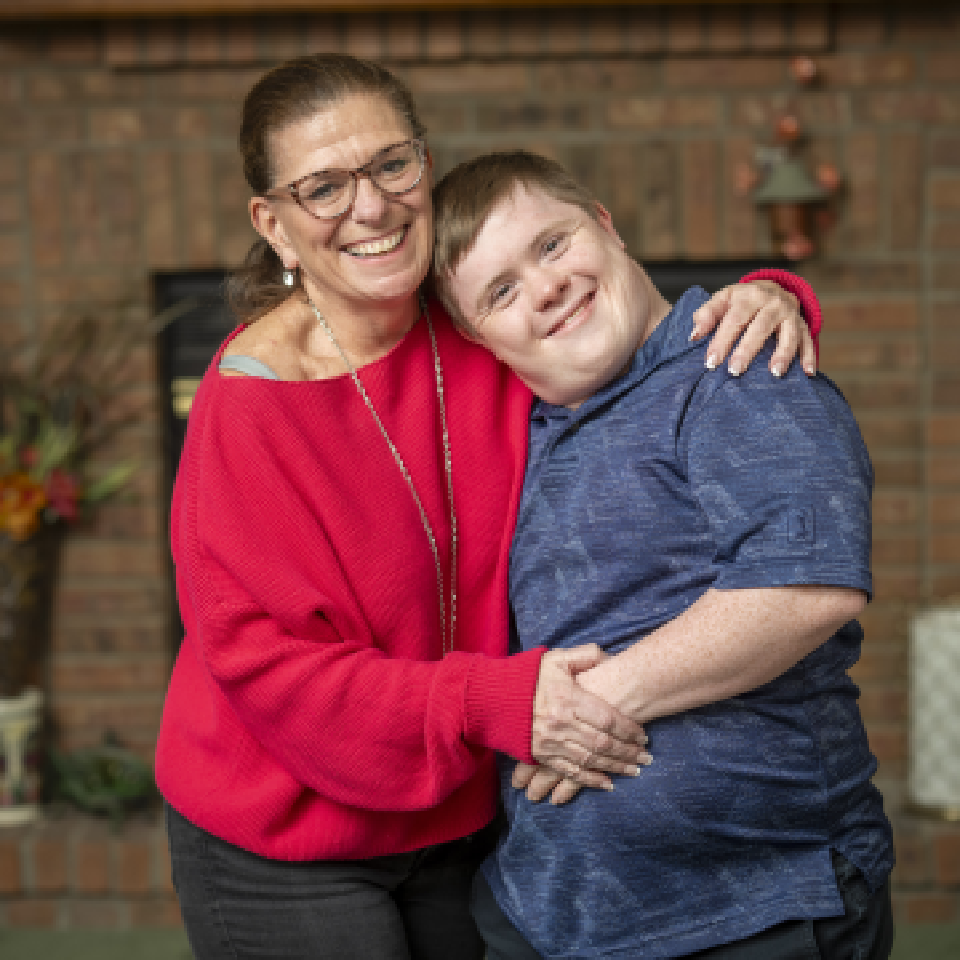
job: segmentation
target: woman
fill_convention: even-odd
[[[458,337],[437,305],[419,299],[433,244],[429,156],[409,92],[391,75],[375,65],[344,57],[320,56],[289,62],[262,78],[246,98],[240,140],[259,240],[234,286],[234,302],[247,322],[219,351],[194,401],[172,508],[172,543],[186,636],[172,676],[157,751],[157,780],[166,801],[174,880],[196,957],[472,958],[483,952],[466,907],[470,878],[487,845],[496,792],[494,750],[571,775],[584,786],[610,786],[607,774],[633,772],[644,757],[642,729],[575,685],[572,675],[600,658],[596,648],[508,657],[507,558],[525,462],[529,392],[489,355]]]

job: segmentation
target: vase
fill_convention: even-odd
[[[0,535],[0,825],[28,822],[36,817],[41,787],[40,776],[43,731],[44,675],[49,645],[50,616],[59,555],[60,536],[56,527],[45,527],[28,540],[19,542]]]

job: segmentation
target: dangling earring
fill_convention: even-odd
[[[294,270],[290,269],[285,269],[282,276],[283,284],[287,287],[293,287],[296,281]]]

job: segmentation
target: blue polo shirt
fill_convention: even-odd
[[[739,378],[704,368],[706,345],[689,342],[693,311],[708,298],[703,289],[689,289],[638,352],[627,375],[608,385],[574,411],[539,402],[531,417],[529,461],[511,556],[510,589],[518,646],[560,648],[595,642],[613,654],[678,616],[710,588],[725,590],[823,583],[869,591],[871,465],[855,420],[840,393],[823,375],[809,380],[796,363],[779,382],[767,372],[768,350]],[[859,657],[862,632],[855,620],[778,679],[747,694],[646,725],[654,763],[636,778],[618,778],[614,792],[583,790],[570,805],[532,804],[509,784],[509,764],[504,765],[503,795],[510,828],[482,868],[499,905],[535,948],[547,958],[676,957],[743,938],[791,918],[813,918],[843,914],[829,854],[834,847],[860,868],[874,890],[883,883],[893,864],[892,837],[879,794],[869,780],[876,769],[847,670]]]

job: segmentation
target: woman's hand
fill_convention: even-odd
[[[534,803],[541,802],[549,793],[551,804],[562,805],[573,799],[582,790],[581,785],[572,780],[540,766],[517,763],[513,773],[511,783],[514,788],[525,790],[528,800]],[[613,789],[612,785],[605,789]]]
[[[729,363],[729,371],[736,376],[747,368],[770,337],[776,332],[777,345],[770,362],[770,370],[776,377],[784,374],[799,351],[804,371],[811,376],[816,373],[817,363],[814,343],[795,296],[772,281],[758,280],[745,284],[736,284],[720,290],[705,304],[695,312],[692,339],[702,337],[715,330],[708,352],[707,365],[712,369],[722,362],[735,344]]]
[[[613,785],[605,773],[635,774],[639,763],[646,763],[646,737],[641,726],[599,697],[585,690],[575,682],[575,675],[607,659],[604,653],[595,643],[568,650],[550,651],[543,655],[534,701],[531,751],[537,762],[563,777],[568,777],[582,786],[607,789]]]

